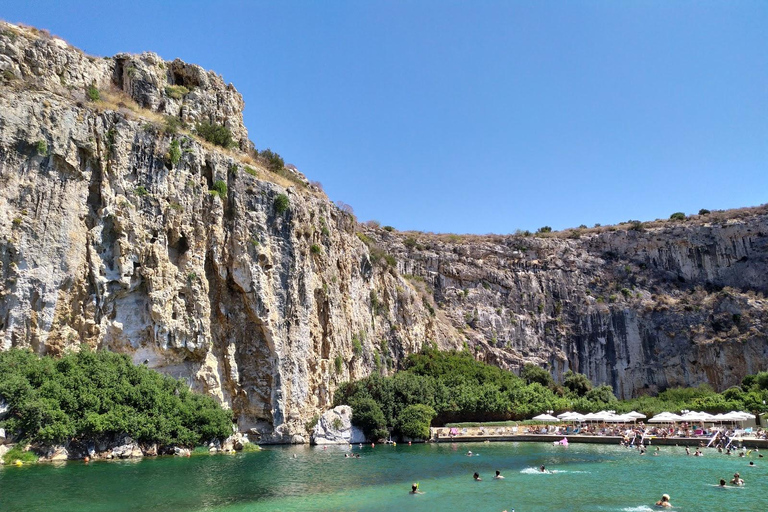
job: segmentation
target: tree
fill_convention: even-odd
[[[404,436],[413,439],[428,439],[430,436],[430,429],[431,421],[435,418],[436,414],[435,410],[431,407],[421,404],[414,404],[407,407],[403,410],[398,418],[397,430]]]
[[[362,429],[368,439],[375,439],[385,437],[388,433],[386,429],[386,421],[381,408],[372,398],[361,398],[350,403],[352,410],[352,423]]]
[[[563,385],[578,396],[583,396],[593,388],[592,383],[585,375],[568,370],[564,375]]]
[[[544,369],[536,365],[530,363],[526,363],[521,372],[520,377],[528,384],[535,382],[537,382],[543,386],[550,387],[555,383],[550,373]]]
[[[585,398],[593,402],[597,402],[605,404],[609,404],[618,401],[613,393],[613,388],[609,385],[601,385],[586,392]]]

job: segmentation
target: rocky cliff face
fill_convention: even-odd
[[[403,357],[430,341],[444,348],[471,347],[480,358],[514,370],[527,360],[548,366],[557,377],[570,368],[587,374],[594,382],[609,382],[622,397],[672,386],[710,382],[718,389],[734,384],[745,374],[766,368],[768,213],[764,208],[636,229],[584,230],[560,237],[458,237],[394,232],[361,226],[298,173],[273,174],[249,156],[240,95],[217,75],[180,61],[167,62],[152,54],[91,58],[61,40],[32,29],[1,24],[0,33],[0,348],[30,347],[39,353],[59,353],[86,345],[129,353],[134,361],[188,380],[191,386],[210,393],[237,413],[240,428],[261,432],[263,442],[304,442],[306,421],[328,407],[338,382],[394,369]],[[224,150],[200,139],[192,128],[202,121],[228,127],[234,146]]]

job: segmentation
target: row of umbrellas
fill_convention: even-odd
[[[687,411],[681,415],[668,412],[663,412],[655,416],[648,420],[649,422],[662,423],[668,423],[684,421],[691,422],[723,423],[724,422],[741,422],[755,418],[752,413],[741,411],[732,411],[727,413],[717,414],[713,415],[705,412]]]
[[[663,412],[649,419],[648,422],[659,423],[669,423],[685,421],[690,422],[710,422],[714,423],[729,422],[740,422],[754,418],[753,414],[742,411],[732,411],[728,413],[712,415],[705,412],[686,411],[681,416],[670,412]],[[549,422],[576,421],[580,422],[587,421],[626,423],[635,422],[639,419],[647,418],[644,414],[634,411],[624,414],[617,414],[613,411],[603,411],[595,413],[582,414],[574,412],[565,412],[555,417],[549,414],[542,414],[531,418],[536,421]]]
[[[647,418],[644,414],[634,411],[624,414],[618,415],[613,411],[601,411],[596,413],[581,414],[576,412],[566,412],[561,414],[556,417],[548,414],[542,414],[531,419],[538,421],[551,422],[567,421],[566,422],[574,421],[578,422],[589,421],[595,421],[623,423],[634,422],[640,419]]]

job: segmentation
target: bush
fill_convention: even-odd
[[[23,463],[31,463],[35,462],[39,459],[33,452],[29,451],[24,451],[22,445],[18,444],[3,455],[3,459],[4,463],[8,465],[12,464],[17,460]]]
[[[367,438],[372,439],[378,439],[387,436],[386,421],[382,409],[376,401],[369,397],[367,398],[360,398],[349,404],[352,408],[352,423],[362,429]]]
[[[18,438],[35,443],[65,443],[73,439],[102,440],[124,433],[143,443],[192,446],[214,439],[223,439],[232,433],[231,413],[218,406],[211,397],[192,393],[185,382],[162,375],[143,366],[134,366],[127,356],[104,351],[95,352],[85,349],[58,359],[47,356],[41,358],[29,351],[13,349],[0,354],[0,393],[10,405],[9,415],[0,424]]]
[[[274,152],[270,149],[266,149],[258,153],[258,157],[271,172],[278,172],[284,170],[285,164],[283,158],[278,154]]]
[[[548,233],[552,232],[552,228],[549,226],[543,226],[537,230],[537,233]]]
[[[88,100],[93,102],[101,100],[100,99],[100,93],[98,89],[95,85],[94,86],[93,84],[88,87],[86,92]]]
[[[181,99],[191,91],[189,89],[181,85],[173,85],[171,86],[165,86],[165,94],[170,97],[174,99]]]
[[[436,414],[435,410],[430,406],[421,404],[416,404],[405,407],[399,415],[397,429],[400,434],[411,439],[430,439],[430,429],[431,421],[435,418]]]
[[[274,207],[277,215],[282,215],[289,207],[289,198],[284,194],[279,194],[275,199],[274,203]]]
[[[362,343],[360,339],[357,335],[354,335],[352,339],[353,351],[353,352],[357,357],[361,356],[363,352],[363,348]]]
[[[135,194],[140,197],[142,197],[148,195],[148,191],[147,190],[143,185],[140,185],[135,188]]]
[[[710,210],[706,209],[700,209],[698,213],[698,215],[707,215],[711,213]]]
[[[313,254],[320,254],[322,251],[321,247],[317,244],[312,244],[310,248],[310,252]]]
[[[213,189],[209,191],[212,195],[217,195],[223,200],[225,200],[227,196],[228,190],[227,184],[222,180],[216,180],[213,185]]]
[[[339,354],[335,357],[334,361],[334,365],[336,374],[341,374],[343,370],[344,361],[343,357]]]
[[[526,363],[521,372],[520,377],[528,384],[535,382],[537,382],[543,386],[548,387],[553,386],[554,381],[550,373],[544,369],[534,364]]]
[[[174,166],[178,164],[181,158],[182,152],[181,154],[180,144],[178,140],[173,140],[170,145],[168,153],[168,162]]]
[[[169,115],[166,115],[164,118],[165,123],[164,130],[167,133],[172,135],[178,133],[179,129],[183,127],[182,121],[177,117]]]
[[[583,396],[592,389],[592,383],[585,375],[568,370],[564,375],[563,385],[578,396]]]
[[[47,143],[45,140],[39,140],[36,144],[36,151],[39,156],[47,156],[48,152],[48,148]]]
[[[232,133],[229,129],[222,125],[203,121],[197,124],[196,131],[198,135],[210,143],[226,148],[233,147],[235,143],[232,137]]]
[[[684,220],[686,219],[686,215],[682,212],[675,212],[670,216],[670,220]]]

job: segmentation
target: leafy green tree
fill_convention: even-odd
[[[412,439],[428,439],[430,436],[430,425],[436,414],[435,410],[431,407],[421,404],[414,404],[406,407],[399,416],[397,429],[402,435]]]
[[[370,398],[360,398],[350,403],[352,410],[352,421],[356,426],[360,427],[368,438],[378,439],[386,436],[388,433],[386,429],[386,420],[379,404],[374,400]]]
[[[617,401],[617,400],[613,392],[613,388],[608,385],[601,385],[586,392],[584,396],[588,401],[604,404],[611,404]]]
[[[230,130],[224,126],[214,123],[204,121],[197,124],[196,131],[198,135],[210,143],[226,148],[236,145],[232,137],[232,134]]]
[[[583,396],[593,388],[592,383],[585,375],[568,370],[563,376],[563,385],[578,396]]]
[[[191,446],[217,438],[222,440],[232,432],[231,413],[224,410],[209,397],[190,392],[186,384],[143,367],[133,365],[128,357],[104,351],[95,352],[85,349],[58,359],[47,357],[39,358],[29,351],[14,349],[0,354],[0,395],[9,403],[10,413],[0,424],[18,437],[32,442],[59,443],[74,439],[90,439],[97,440],[124,433],[142,442]]]
[[[543,386],[550,387],[555,383],[550,373],[544,369],[536,365],[527,362],[522,369],[520,377],[528,384],[535,382],[537,382]]]

